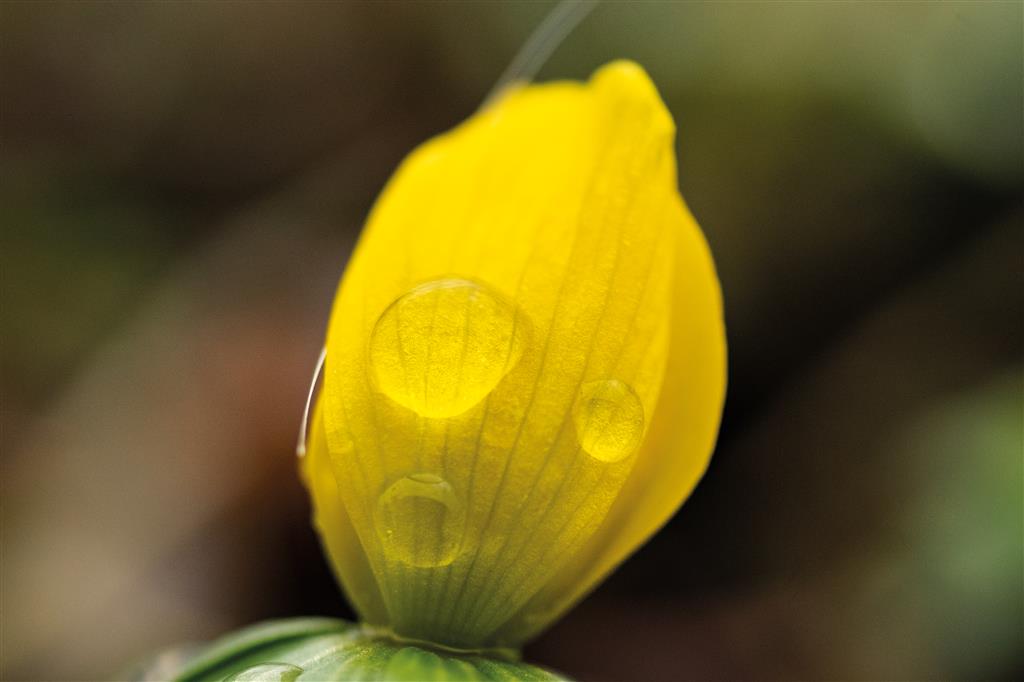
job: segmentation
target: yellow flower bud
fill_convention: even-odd
[[[725,346],[719,286],[704,238],[677,192],[673,121],[645,71],[628,61],[603,66],[587,83],[560,82],[514,88],[460,126],[422,145],[405,160],[376,203],[337,294],[328,330],[323,388],[314,413],[303,470],[314,501],[316,524],[341,583],[364,620],[402,636],[457,647],[517,647],[556,619],[663,524],[686,498],[707,466],[716,436],[725,389]]]

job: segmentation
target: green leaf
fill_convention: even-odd
[[[423,643],[407,643],[394,640],[379,631],[339,620],[320,618],[304,618],[267,622],[251,626],[227,635],[200,649],[173,649],[132,670],[131,680],[173,679],[182,682],[294,682],[355,680],[403,682],[477,680],[563,680],[567,678],[535,666],[494,656],[450,651]]]

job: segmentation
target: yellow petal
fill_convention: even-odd
[[[693,487],[709,456],[724,391],[724,346],[717,281],[698,229],[683,211],[675,185],[674,126],[648,77],[637,65],[618,61],[599,70],[587,84],[565,82],[515,89],[456,129],[425,144],[407,158],[377,202],[336,297],[328,334],[321,408],[328,458],[310,450],[309,472],[329,460],[336,488],[326,475],[310,476],[321,531],[337,572],[365,619],[385,623],[402,635],[457,646],[518,645],[557,615],[660,525]],[[659,402],[667,362],[670,376]]]
[[[726,387],[726,351],[720,288],[711,255],[699,227],[681,200],[677,239],[671,340],[665,377],[660,396],[646,439],[631,473],[600,528],[587,543],[493,639],[496,645],[525,641],[538,633],[569,609],[668,520],[694,489],[707,467],[716,441]]]
[[[323,399],[317,401],[311,422],[306,453],[301,462],[302,477],[313,499],[314,515],[313,522],[330,560],[343,584],[346,592],[364,622],[374,625],[384,626],[389,622],[377,584],[340,496],[339,490],[331,464],[323,422]]]

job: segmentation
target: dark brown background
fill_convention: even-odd
[[[680,514],[586,602],[527,651],[532,658],[586,680],[1011,678],[1022,671],[1022,312],[1024,308],[1021,3],[933,3],[603,4],[557,52],[540,76],[581,78],[612,57],[632,57],[648,67],[679,123],[680,183],[712,246],[720,269],[729,329],[731,376],[721,440],[707,477]],[[304,395],[338,278],[367,209],[395,165],[413,145],[469,116],[549,3],[224,4],[26,3],[0,4],[2,261],[2,678],[106,679],[127,661],[162,645],[210,637],[256,619],[303,614],[350,615],[318,551],[292,453]]]

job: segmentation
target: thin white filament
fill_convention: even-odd
[[[296,450],[297,457],[303,457],[306,453],[306,448],[308,436],[308,422],[312,401],[318,381],[324,365],[327,350],[325,346],[320,353],[314,371],[309,389],[301,422]]]
[[[517,82],[527,82],[533,79],[551,55],[562,43],[566,38],[598,4],[598,0],[561,0],[552,10],[530,36],[502,74],[484,101],[482,107],[486,107],[510,85]]]

